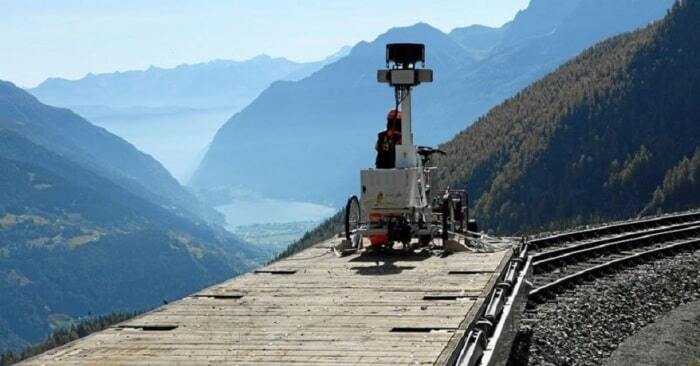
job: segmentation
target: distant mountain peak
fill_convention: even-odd
[[[451,33],[457,30],[463,30],[471,32],[481,32],[488,31],[500,28],[498,27],[492,27],[484,25],[478,24],[474,24],[467,26],[454,28],[451,32]]]
[[[265,53],[262,53],[248,60],[249,61],[272,60],[274,58]],[[280,57],[275,58],[278,59],[285,59],[287,58]]]
[[[376,40],[386,39],[386,38],[409,37],[414,37],[417,35],[422,35],[426,36],[433,35],[444,35],[443,32],[427,23],[423,22],[419,22],[412,25],[396,27],[391,28],[387,31],[379,36],[378,36]]]

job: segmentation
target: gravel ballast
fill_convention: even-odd
[[[700,251],[679,253],[672,257],[666,257],[618,271],[605,277],[579,285],[547,303],[539,305],[525,314],[525,318],[537,318],[523,322],[511,362],[514,365],[602,365],[625,339],[680,305],[700,299]]]

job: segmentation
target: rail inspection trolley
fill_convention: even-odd
[[[437,168],[431,165],[431,159],[435,154],[446,155],[442,150],[413,144],[411,109],[411,89],[419,84],[433,82],[432,70],[423,68],[425,63],[425,48],[423,44],[398,43],[386,45],[386,57],[387,69],[378,70],[378,82],[388,84],[395,89],[396,110],[401,112],[401,143],[395,145],[395,163],[393,168],[361,170],[361,197],[353,196],[348,199],[344,212],[345,240],[338,249],[342,251],[352,251],[362,248],[363,238],[367,238],[373,248],[393,248],[395,243],[401,243],[406,251],[431,244],[437,237],[444,243],[459,233],[466,233],[469,229],[476,231],[475,222],[468,220],[468,196],[465,190],[446,190],[435,193],[431,192],[430,174]],[[422,68],[416,68],[420,62]]]

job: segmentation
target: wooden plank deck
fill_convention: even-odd
[[[444,257],[425,255],[402,255],[380,256],[369,252],[338,258],[328,250],[339,239],[332,239],[252,273],[232,279],[113,327],[25,361],[22,365],[166,365],[229,364],[242,365],[292,364],[303,365],[425,365],[444,364],[457,349],[466,329],[475,319],[511,254],[510,250],[487,253],[458,252]]]

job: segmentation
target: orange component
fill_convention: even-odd
[[[385,245],[388,241],[388,236],[384,234],[377,234],[373,235],[369,235],[369,239],[372,245]],[[377,212],[369,212],[370,223],[370,227],[376,226],[376,225],[380,224],[381,217],[381,213]]]
[[[385,245],[388,241],[388,236],[383,234],[380,234],[376,235],[369,235],[369,239],[371,243],[371,245],[376,246]]]

